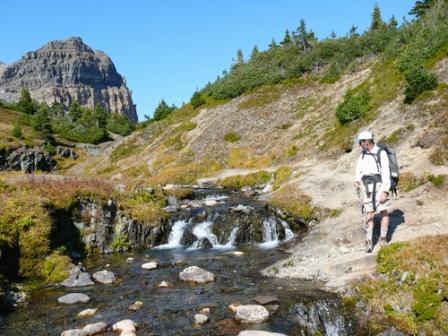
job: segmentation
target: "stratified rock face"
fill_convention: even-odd
[[[98,103],[104,106],[108,111],[120,113],[128,116],[130,120],[137,122],[136,108],[132,101],[131,92],[127,87],[123,78],[117,71],[111,59],[103,52],[91,49],[78,37],[73,37],[63,41],[57,40],[49,42],[38,50],[26,53],[20,60],[13,64],[0,66],[0,98],[10,102],[19,100],[21,88],[27,88],[34,99],[51,104],[56,102],[68,107],[73,100],[77,100],[81,105],[92,108]]]

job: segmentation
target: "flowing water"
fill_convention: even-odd
[[[92,257],[82,262],[91,275],[98,270],[109,269],[120,279],[114,284],[106,285],[97,283],[93,286],[69,289],[53,287],[34,291],[28,304],[7,315],[0,329],[0,335],[22,336],[29,335],[60,335],[63,330],[81,328],[88,323],[104,321],[110,325],[124,319],[132,319],[138,323],[138,335],[237,335],[240,330],[251,329],[280,332],[289,335],[313,335],[316,329],[321,330],[324,335],[348,335],[338,299],[335,295],[321,291],[317,283],[287,279],[264,278],[258,272],[265,267],[288,256],[278,245],[295,237],[287,223],[277,218],[271,213],[257,208],[256,202],[245,202],[261,213],[261,231],[258,236],[246,220],[234,216],[234,208],[245,200],[225,195],[205,195],[200,193],[195,197],[205,200],[218,200],[223,204],[215,204],[216,209],[208,212],[196,211],[201,207],[193,208],[186,212],[173,214],[173,224],[167,241],[152,249]],[[279,300],[278,310],[264,323],[250,325],[237,323],[233,320],[234,314],[227,307],[236,300],[244,304],[254,304],[254,297],[261,296],[276,296]],[[185,268],[194,264],[215,274],[216,282],[196,285],[179,280],[178,275]],[[58,297],[73,292],[87,293],[91,302],[66,305],[57,303]],[[200,327],[194,326],[193,317],[203,307],[210,307],[209,322]],[[77,319],[76,314],[87,308],[99,308],[95,316],[85,319]],[[141,268],[142,263],[152,260],[158,263],[158,269],[146,271]],[[220,234],[215,226],[222,227],[223,218],[233,221],[229,227],[224,227],[225,234]],[[136,301],[145,303],[140,310],[133,312],[127,308]],[[172,287],[162,288],[156,287],[162,281],[168,282]],[[228,218],[223,215],[230,207],[233,211]],[[190,232],[189,242],[182,244],[182,240]],[[249,234],[241,234],[243,228],[253,232]],[[200,248],[206,239],[208,248]],[[236,250],[243,251],[243,255],[234,254]],[[103,335],[115,335],[111,330]],[[128,256],[135,259],[131,262],[127,261]]]

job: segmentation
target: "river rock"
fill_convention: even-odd
[[[236,251],[232,252],[233,255],[238,256],[243,256],[244,254],[244,252],[240,251]]]
[[[199,283],[203,283],[215,281],[215,277],[214,274],[208,271],[202,269],[196,266],[190,266],[179,273],[179,278],[184,281],[189,281]]]
[[[277,297],[273,296],[258,296],[254,298],[254,300],[257,304],[264,305],[278,303],[279,301],[279,299]]]
[[[84,303],[89,302],[90,299],[88,295],[81,293],[70,293],[58,298],[58,302],[60,303],[69,304],[80,303],[78,302]]]
[[[270,332],[255,330],[246,330],[239,333],[238,336],[287,336],[286,334],[280,333]]]
[[[250,206],[247,206],[240,204],[239,205],[235,207],[231,207],[231,212],[242,212],[246,214],[250,214],[253,209],[254,211],[254,208]]]
[[[141,301],[136,301],[135,303],[130,305],[128,308],[128,309],[132,311],[136,311],[142,308],[143,304],[143,302]]]
[[[151,270],[157,268],[157,263],[153,261],[152,262],[148,262],[141,265],[142,269],[147,270]]]
[[[107,330],[108,326],[107,323],[103,322],[96,322],[98,323],[94,323],[86,325],[82,330],[86,332],[88,336],[92,335],[95,335],[103,332]]]
[[[95,315],[98,310],[97,308],[93,309],[89,308],[90,309],[86,309],[77,314],[77,317],[82,318],[90,317],[94,315]]]
[[[168,288],[173,286],[169,283],[165,281],[163,281],[159,283],[156,286],[156,288]]]
[[[266,321],[269,317],[269,313],[267,309],[261,305],[241,305],[236,312],[235,319],[241,322],[246,323],[260,323]]]
[[[196,244],[194,245],[201,249],[211,249],[213,246],[209,239],[205,237],[202,238],[198,241],[196,246]]]
[[[205,324],[208,320],[208,316],[207,316],[203,314],[195,314],[194,317],[195,324],[200,325]]]
[[[61,284],[65,287],[78,287],[94,285],[94,283],[91,279],[91,277],[89,273],[85,271],[83,267],[79,266],[76,266],[71,269],[69,273],[69,277],[62,282]]]
[[[205,308],[201,308],[199,311],[200,314],[204,314],[206,315],[210,314],[210,308],[208,307],[203,307]]]
[[[228,307],[230,311],[231,310],[233,313],[237,313],[236,312],[241,305],[242,304],[239,301],[231,303]]]
[[[89,334],[85,331],[82,329],[70,329],[72,330],[67,330],[61,333],[61,336],[88,336]]]
[[[115,282],[115,276],[113,272],[105,270],[101,271],[99,271],[94,273],[93,276],[94,279],[99,282],[103,284],[111,284]]]
[[[122,320],[114,324],[112,328],[114,332],[115,331],[118,331],[122,333],[122,336],[124,332],[129,332],[136,333],[137,323],[132,320],[128,319],[125,320]]]

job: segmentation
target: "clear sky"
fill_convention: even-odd
[[[127,84],[133,93],[140,120],[146,115],[151,115],[162,97],[170,104],[180,105],[190,99],[192,93],[214,79],[229,67],[237,49],[242,48],[244,55],[248,55],[255,44],[263,51],[273,38],[277,41],[282,39],[286,29],[296,30],[300,18],[304,18],[308,28],[312,29],[320,39],[329,36],[333,30],[338,36],[345,35],[353,23],[362,32],[369,26],[374,3],[378,3],[382,12],[383,19],[387,20],[394,14],[400,23],[416,0],[307,0],[159,0],[129,0],[125,1],[107,0],[0,0],[0,61],[11,63],[19,59],[25,52],[34,50],[51,40],[79,36],[91,47],[106,52],[112,59],[121,75],[126,76]]]

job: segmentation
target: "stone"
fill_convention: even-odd
[[[250,206],[247,206],[240,204],[238,206],[230,208],[232,212],[242,212],[246,214],[250,214],[253,209],[254,211],[254,208]]]
[[[82,318],[90,317],[94,315],[95,315],[98,310],[97,308],[94,309],[90,308],[88,309],[86,309],[77,314],[77,317]]]
[[[130,305],[128,308],[128,309],[132,311],[136,311],[142,308],[142,307],[144,303],[141,301],[136,301],[135,303]]]
[[[269,304],[278,303],[279,301],[279,299],[277,297],[273,296],[258,296],[254,298],[254,300],[255,302],[261,305],[265,305]]]
[[[110,284],[114,283],[116,279],[114,273],[110,271],[104,270],[96,272],[93,275],[93,277],[96,281],[101,283],[104,284]]]
[[[24,173],[32,173],[38,170],[45,172],[53,172],[56,168],[57,165],[55,160],[46,152],[38,148],[28,148],[26,145],[18,148],[0,148],[0,170],[10,170],[21,171]]]
[[[69,277],[62,282],[62,286],[67,287],[78,287],[94,285],[94,282],[92,281],[89,273],[85,272],[84,268],[80,266],[76,266],[71,269],[69,273]]]
[[[215,277],[214,274],[208,271],[202,269],[196,266],[190,266],[179,273],[179,278],[184,281],[188,281],[198,283],[203,283],[215,281]]]
[[[288,336],[285,334],[281,333],[269,332],[257,330],[244,330],[239,333],[238,336]]]
[[[244,197],[251,197],[255,195],[255,191],[252,190],[251,187],[245,186],[240,189],[240,195]]]
[[[88,333],[86,334],[88,335],[95,335],[103,332],[107,330],[108,326],[107,323],[103,322],[97,322],[95,323],[89,324],[85,326],[82,330]]]
[[[137,323],[132,320],[128,319],[125,320],[122,320],[114,324],[112,328],[114,332],[115,331],[118,331],[122,333],[125,332],[131,332],[136,333]]]
[[[209,249],[213,248],[213,246],[209,239],[205,237],[204,237],[200,239],[199,240],[195,245],[196,247],[202,249]]]
[[[84,303],[89,302],[90,299],[88,295],[81,293],[70,293],[58,298],[58,302],[61,303],[67,304]]]
[[[136,259],[132,257],[128,257],[126,260],[126,262],[131,263],[129,262],[134,262],[135,260]]]
[[[200,325],[204,324],[208,322],[208,316],[207,316],[203,314],[195,314],[194,316],[194,320],[195,324]]]
[[[167,288],[172,287],[172,285],[165,281],[163,281],[159,283],[156,286],[156,288]]]
[[[387,329],[387,330],[380,333],[375,336],[405,336],[405,334],[395,329],[395,327],[394,327]]]
[[[152,262],[148,262],[141,265],[142,269],[147,270],[151,270],[157,268],[157,263],[153,261]]]
[[[89,336],[89,334],[85,331],[82,329],[70,329],[72,330],[67,330],[61,333],[61,336]]]
[[[64,158],[69,158],[73,160],[75,160],[78,158],[78,154],[70,148],[62,146],[56,146],[56,152],[59,157]]]
[[[28,89],[32,98],[40,102],[45,102],[49,105],[56,103],[62,104],[67,110],[71,101],[77,100],[82,107],[94,108],[97,102],[109,112],[115,112],[127,116],[133,123],[138,121],[135,105],[132,100],[131,92],[126,85],[125,79],[118,73],[111,59],[104,52],[90,48],[78,37],[71,37],[65,40],[55,40],[49,42],[37,50],[28,52],[18,61],[5,67],[0,78],[0,98],[9,102],[18,101],[23,87]]]
[[[217,201],[215,200],[205,200],[205,205],[208,206],[213,206],[217,204]]]
[[[242,304],[239,301],[231,303],[228,307],[230,311],[231,310],[233,313],[237,313],[236,312],[241,305]]]
[[[242,305],[238,307],[236,312],[235,319],[243,323],[260,323],[266,321],[269,317],[269,313],[267,309],[261,305]]]
[[[199,311],[200,314],[204,314],[206,315],[210,314],[210,308],[208,307],[203,307],[205,308],[201,308]]]
[[[216,323],[215,326],[218,330],[219,331],[219,335],[231,336],[235,336],[241,331],[240,324],[232,318],[227,318],[222,320],[221,320]]]

